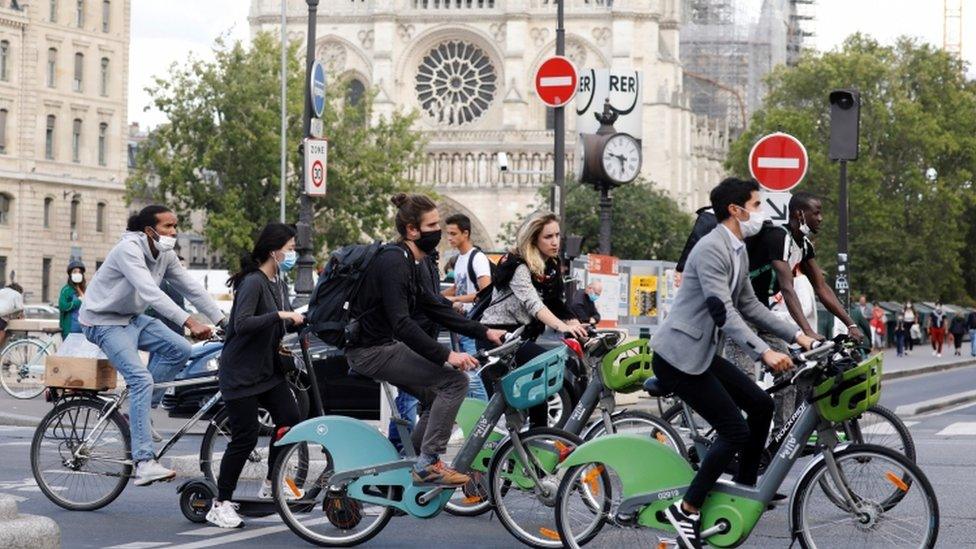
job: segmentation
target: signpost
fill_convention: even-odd
[[[773,223],[779,225],[785,225],[788,221],[789,217],[788,206],[793,193],[787,192],[777,192],[761,191],[762,203],[762,209]]]
[[[601,320],[597,327],[606,328],[612,328],[617,326],[619,309],[620,291],[619,261],[617,257],[593,254],[587,256],[588,261],[587,272],[587,284],[596,280],[602,281],[604,291],[596,302],[596,307],[601,316]]]
[[[808,156],[805,148],[799,140],[788,134],[778,132],[766,136],[758,140],[751,150],[749,157],[749,168],[752,175],[767,191],[782,192],[788,191],[800,183],[805,175],[808,165]]]
[[[326,75],[325,70],[320,61],[316,60],[313,63],[310,78],[310,85],[312,105],[316,117],[321,117],[324,112],[326,101]]]
[[[328,142],[324,139],[306,138],[304,142],[305,157],[304,155],[306,180],[305,181],[305,193],[311,196],[325,196],[327,189],[327,160]]]

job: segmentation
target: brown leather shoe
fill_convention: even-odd
[[[423,472],[419,473],[415,470],[412,471],[412,479],[415,484],[429,484],[451,486],[461,486],[467,483],[470,479],[470,477],[446,466],[441,459],[436,462],[428,466]]]

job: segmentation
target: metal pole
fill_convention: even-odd
[[[313,282],[312,271],[314,263],[314,257],[312,253],[312,227],[313,215],[310,197],[304,191],[304,183],[307,176],[304,172],[304,149],[300,146],[299,150],[301,158],[302,171],[300,212],[297,227],[297,250],[299,254],[295,284],[296,299],[295,306],[305,305],[313,289]],[[308,20],[305,79],[304,78],[305,95],[303,119],[303,137],[309,137],[312,113],[311,85],[310,79],[315,53],[315,42],[318,0],[305,0],[308,7]]]
[[[850,274],[848,268],[849,257],[848,248],[848,221],[849,211],[847,185],[847,160],[840,160],[840,171],[838,223],[837,272],[835,288],[839,299],[846,311],[850,309]]]
[[[611,251],[612,204],[609,185],[605,184],[601,185],[600,192],[601,192],[599,205],[600,211],[599,242],[599,247],[601,255],[610,255]]]
[[[281,47],[281,115],[280,146],[280,222],[285,224],[286,216],[286,185],[287,129],[287,107],[286,103],[287,97],[287,46],[286,15],[287,1],[281,0],[281,37],[280,41]]]
[[[553,194],[551,202],[552,209],[559,217],[564,217],[565,198],[565,107],[556,107],[554,114],[554,179]],[[556,55],[565,55],[564,4],[564,0],[557,0]]]

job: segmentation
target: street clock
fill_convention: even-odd
[[[589,183],[597,187],[614,187],[632,182],[639,175],[642,162],[642,154],[641,143],[630,134],[615,131],[613,125],[618,115],[606,100],[602,114],[594,114],[601,124],[596,134],[583,134],[579,137],[576,153],[576,162],[577,176],[581,182]]]

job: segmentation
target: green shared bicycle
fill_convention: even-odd
[[[712,547],[735,547],[746,541],[800,457],[808,440],[816,433],[817,453],[799,477],[789,500],[790,536],[804,548],[873,547],[934,548],[939,530],[939,507],[933,488],[922,470],[904,455],[889,448],[868,444],[842,444],[838,438],[838,425],[864,412],[880,399],[881,361],[853,362],[839,339],[793,357],[798,368],[791,380],[805,394],[810,394],[776,436],[783,440],[756,487],[721,480],[707,497],[701,512],[701,538]],[[565,469],[555,504],[557,532],[564,545],[577,548],[599,536],[602,543],[617,547],[678,546],[663,510],[682,497],[695,474],[691,466],[675,452],[646,437],[613,434],[589,441],[573,451],[559,466]]]

